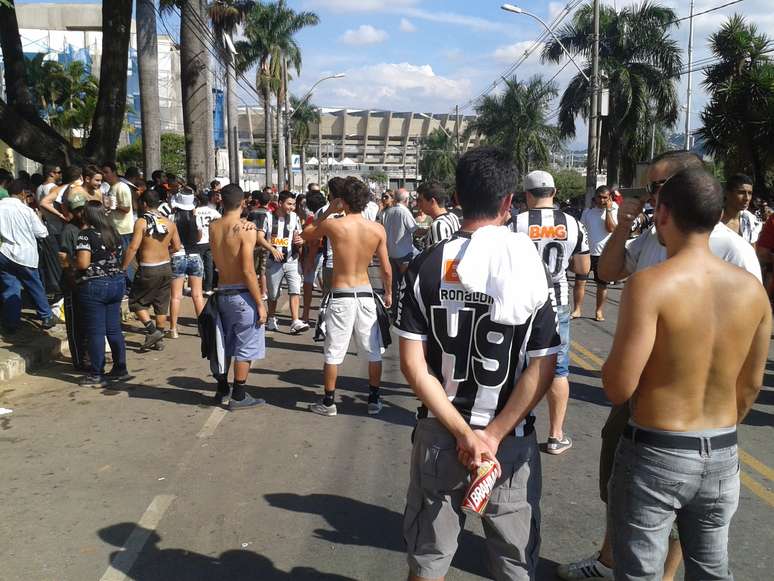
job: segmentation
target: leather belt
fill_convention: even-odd
[[[736,430],[728,433],[708,438],[697,437],[693,436],[682,436],[660,433],[637,428],[627,424],[622,436],[636,443],[641,443],[656,447],[669,449],[690,450],[699,452],[703,452],[703,442],[709,441],[710,449],[715,450],[731,447],[737,444],[737,434]]]

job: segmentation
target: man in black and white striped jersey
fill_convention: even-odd
[[[448,197],[443,185],[436,181],[421,183],[417,190],[417,203],[420,210],[434,220],[427,230],[425,241],[425,247],[450,238],[460,229],[460,221],[458,217],[447,210]]]
[[[560,454],[572,447],[572,439],[562,432],[569,398],[569,373],[570,311],[569,286],[566,273],[568,269],[580,275],[587,275],[590,269],[590,259],[588,237],[582,224],[573,217],[553,208],[556,189],[552,175],[544,171],[534,171],[525,176],[523,185],[528,211],[518,214],[511,224],[511,229],[528,235],[535,245],[548,269],[553,285],[552,299],[556,309],[562,348],[557,358],[555,377],[547,396],[549,407],[550,428],[546,451],[551,454]]]
[[[560,342],[544,268],[536,251],[519,256],[521,267],[494,271],[490,262],[480,261],[481,274],[489,279],[518,280],[518,295],[540,295],[541,300],[508,299],[494,289],[491,294],[467,291],[459,276],[466,257],[477,244],[476,234],[513,237],[513,243],[530,250],[528,239],[498,227],[506,223],[518,175],[508,153],[492,148],[477,148],[460,157],[456,172],[457,192],[465,214],[462,229],[450,238],[426,249],[411,262],[402,281],[397,321],[402,372],[422,403],[414,438],[403,531],[407,547],[411,581],[444,579],[455,553],[464,518],[460,504],[470,477],[470,469],[495,455],[503,469],[482,516],[491,570],[496,579],[534,580],[539,552],[541,470],[532,410],[550,387]],[[515,300],[526,317],[511,324],[496,321],[495,305]]]

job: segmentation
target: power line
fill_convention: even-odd
[[[688,16],[682,17],[666,23],[665,26],[669,26],[669,25],[693,18],[695,18],[698,16],[716,11],[726,7],[735,5],[745,0],[734,0],[721,5],[719,5],[714,7],[700,12],[694,13],[692,17]]]

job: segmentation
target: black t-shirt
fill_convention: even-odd
[[[68,222],[64,227],[61,234],[60,252],[65,253],[67,256],[71,264],[75,261],[77,241],[81,231],[78,227]]]
[[[428,248],[412,261],[401,282],[396,331],[402,338],[426,342],[428,367],[444,388],[450,401],[469,424],[475,427],[485,427],[503,409],[527,364],[529,357],[538,357],[557,353],[561,346],[555,311],[549,298],[524,324],[509,326],[493,322],[489,316],[493,299],[485,294],[466,292],[456,273],[456,267],[470,243],[469,235],[459,232],[452,237]],[[535,421],[531,413],[516,429],[516,435],[523,435],[527,426]],[[419,417],[427,417],[429,411],[423,407]],[[524,284],[535,284],[529,280],[524,280]]]
[[[92,228],[81,231],[77,239],[75,251],[89,251],[91,254],[91,263],[87,269],[78,271],[77,276],[77,282],[82,283],[89,280],[97,278],[114,276],[122,273],[121,267],[122,249],[120,243],[114,251],[107,248],[100,233]]]

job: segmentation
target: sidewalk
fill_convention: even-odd
[[[27,373],[28,371],[49,363],[60,356],[69,356],[69,348],[66,336],[65,324],[61,324],[47,331],[42,330],[36,322],[31,322],[26,316],[19,329],[13,336],[0,336],[0,383],[12,380]]]

